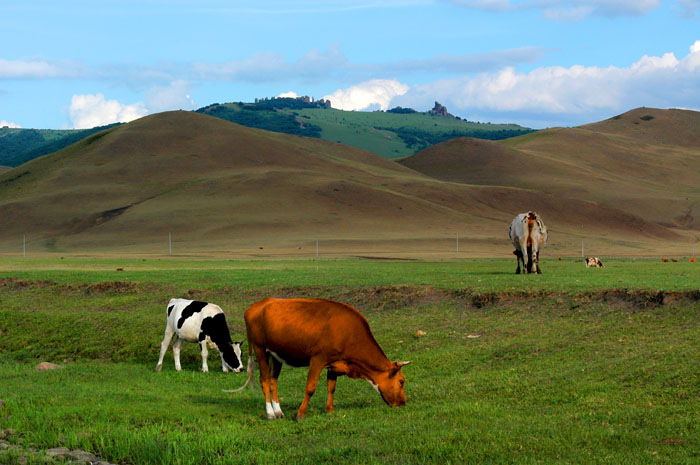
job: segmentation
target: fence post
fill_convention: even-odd
[[[27,234],[23,235],[23,257],[26,257],[26,235]]]
[[[581,247],[581,257],[584,258],[585,258],[584,251],[584,241],[582,238]]]
[[[459,235],[460,234],[456,233],[456,251],[458,254],[459,250]]]
[[[172,255],[172,234],[173,233],[169,232],[169,255]]]

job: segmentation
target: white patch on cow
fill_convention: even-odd
[[[280,404],[273,400],[272,400],[271,404],[276,418],[280,418],[284,417]]]
[[[274,419],[276,418],[274,409],[273,408],[272,403],[268,402],[266,402],[266,413],[267,419]]]
[[[379,390],[378,384],[376,384],[370,380],[368,378],[367,380],[377,392],[381,394]]]

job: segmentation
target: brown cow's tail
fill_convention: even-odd
[[[249,340],[248,349],[249,355],[247,367],[247,377],[246,381],[243,386],[237,389],[233,390],[223,390],[223,392],[232,393],[240,392],[246,388],[250,382],[253,377],[255,366],[255,359],[252,346]]]

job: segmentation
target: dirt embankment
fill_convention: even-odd
[[[240,300],[251,302],[271,296],[283,298],[323,298],[344,302],[361,310],[374,311],[397,310],[403,308],[417,308],[442,303],[446,303],[469,308],[484,308],[501,305],[516,305],[520,302],[555,300],[573,307],[584,304],[602,304],[637,309],[695,303],[700,301],[700,289],[684,290],[654,290],[615,288],[592,291],[553,292],[549,291],[506,291],[481,292],[470,288],[458,289],[446,289],[429,286],[400,286],[335,287],[331,286],[290,287],[259,289],[253,290],[229,287],[203,290],[191,289],[183,293],[182,297],[198,300],[213,301],[221,300],[221,296],[237,295]],[[0,278],[0,290],[21,291],[34,289],[51,288],[60,293],[68,295],[81,294],[139,294],[172,293],[168,285],[144,284],[127,281],[110,281],[95,283],[62,284],[49,280],[28,280],[12,277]]]

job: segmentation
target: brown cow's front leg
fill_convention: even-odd
[[[330,413],[334,412],[333,400],[338,374],[334,372],[329,369],[327,372],[327,381],[328,395],[326,408],[326,412]]]
[[[311,397],[314,393],[317,387],[318,379],[323,368],[323,362],[317,359],[312,358],[310,362],[306,386],[305,396],[297,414],[297,421],[304,419],[306,416],[306,412]]]
[[[270,357],[271,367],[271,376],[270,385],[272,401],[271,403],[275,418],[280,418],[284,417],[284,415],[279,402],[278,392],[277,388],[278,386],[278,378],[280,374],[282,366],[281,362],[273,357]]]

